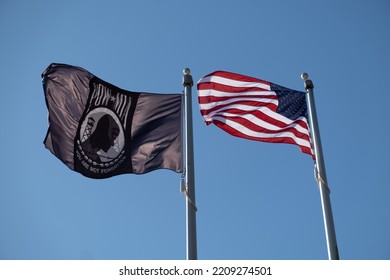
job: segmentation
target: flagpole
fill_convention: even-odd
[[[316,110],[313,92],[314,87],[313,82],[309,79],[307,73],[303,73],[301,77],[304,81],[305,88],[307,93],[306,98],[308,108],[309,122],[311,126],[311,132],[314,149],[315,159],[315,167],[316,177],[320,191],[324,222],[327,245],[328,255],[329,260],[339,260],[339,255],[334,224],[330,199],[330,190],[327,181],[325,166],[323,155],[319,129]]]
[[[184,115],[185,121],[185,182],[186,204],[186,256],[187,260],[197,260],[197,249],[196,226],[196,218],[195,189],[194,166],[193,130],[192,122],[192,92],[193,80],[188,67],[183,70],[183,79],[185,111]]]

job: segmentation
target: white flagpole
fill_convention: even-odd
[[[187,260],[197,260],[197,249],[196,226],[196,212],[197,210],[195,202],[195,188],[194,165],[193,131],[192,120],[192,92],[193,80],[190,74],[190,69],[186,68],[183,71],[184,102],[185,114],[184,112],[185,124],[185,186],[184,191],[186,195],[186,256]]]
[[[315,167],[316,177],[320,191],[323,214],[326,238],[328,254],[329,260],[339,260],[339,255],[334,224],[330,199],[330,190],[327,181],[325,166],[323,155],[321,142],[318,123],[315,104],[313,93],[314,86],[312,81],[308,79],[308,73],[304,73],[300,76],[304,81],[305,88],[307,93],[306,98],[308,109],[309,122],[311,127],[311,134],[314,148],[315,160]]]

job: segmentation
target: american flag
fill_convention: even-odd
[[[286,143],[298,145],[302,152],[310,155],[314,158],[311,144],[308,121],[307,120],[307,106],[304,92],[297,91],[280,86],[260,79],[224,71],[216,71],[201,78],[197,84],[200,111],[207,125],[213,123],[230,134],[239,137],[247,139],[265,142],[280,143]]]

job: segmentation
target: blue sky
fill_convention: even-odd
[[[144,175],[123,175],[103,180],[93,180],[71,171],[46,149],[42,143],[47,131],[47,112],[40,75],[51,62],[64,63],[82,67],[104,80],[127,90],[163,93],[182,92],[182,69],[189,66],[195,81],[214,70],[226,70],[267,80],[284,86],[303,91],[302,72],[308,72],[315,85],[314,89],[338,244],[341,259],[390,259],[390,187],[387,177],[390,171],[388,161],[390,132],[388,127],[390,98],[387,84],[390,72],[390,3],[386,1],[186,1],[17,1],[3,0],[0,4],[0,68],[2,109],[0,113],[2,124],[0,143],[3,148],[0,164],[0,259],[185,259],[185,199],[179,190],[180,174],[163,169]],[[214,126],[206,126],[201,117],[194,87],[193,101],[198,250],[198,259],[327,259],[327,253],[319,190],[314,179],[312,159],[293,145],[261,143],[233,137]]]

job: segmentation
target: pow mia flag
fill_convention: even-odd
[[[143,174],[157,169],[168,169],[178,172],[182,172],[182,94],[159,94],[125,91],[100,79],[82,68],[63,64],[56,64],[52,63],[42,74],[44,92],[49,115],[49,127],[44,143],[47,148],[71,169],[91,178],[106,178],[117,175],[127,173]]]

